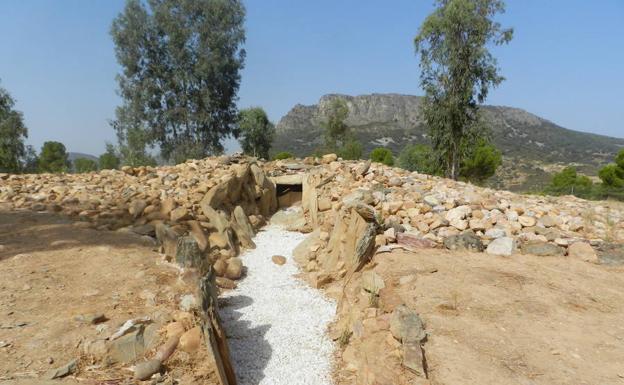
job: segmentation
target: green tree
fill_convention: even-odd
[[[22,159],[22,173],[34,173],[38,172],[38,164],[39,160],[36,151],[33,146],[27,145],[25,148],[25,153]]]
[[[381,163],[390,166],[394,166],[394,158],[391,150],[386,148],[376,148],[371,152],[370,157],[371,161]]]
[[[566,195],[568,194],[582,197],[586,197],[590,196],[593,185],[592,181],[587,176],[578,174],[576,168],[572,166],[568,166],[558,173],[554,175],[550,184],[546,187],[545,192],[552,195]]]
[[[598,175],[604,185],[610,187],[624,187],[624,180],[622,177],[622,170],[615,164],[610,164],[600,169]]]
[[[117,59],[122,68],[122,73],[118,77],[119,91],[124,103],[116,110],[116,119],[113,125],[119,137],[126,139],[140,137],[135,131],[143,131],[146,145],[158,144],[163,158],[179,160],[188,157],[196,158],[223,152],[222,140],[234,132],[237,117],[236,98],[240,82],[240,72],[244,64],[245,52],[241,47],[245,39],[244,24],[245,10],[240,0],[127,0],[124,10],[113,22],[111,30]],[[128,142],[120,142],[121,146],[132,147]],[[131,149],[140,155],[140,148]]]
[[[43,144],[39,158],[38,164],[40,172],[48,172],[52,173],[67,172],[70,167],[70,163],[68,159],[68,155],[65,147],[62,143],[53,141],[48,141]]]
[[[338,149],[337,154],[339,156],[345,160],[358,160],[362,158],[363,148],[362,144],[358,141],[352,138],[350,138],[345,142],[343,146]]]
[[[399,167],[411,171],[418,171],[416,172],[432,175],[436,175],[440,173],[438,165],[439,164],[435,159],[433,155],[433,151],[430,146],[419,144],[414,145],[409,145],[403,148],[403,149],[399,155],[398,162]]]
[[[340,98],[333,98],[330,102],[326,112],[327,120],[324,124],[325,131],[324,135],[326,152],[336,152],[350,141],[349,133],[349,129],[345,121],[349,113],[348,107],[344,99]]]
[[[121,162],[123,165],[135,167],[144,166],[155,166],[156,164],[154,157],[149,154],[146,149],[147,137],[146,139],[147,133],[143,130],[139,128],[130,128],[123,130],[118,130],[117,134],[119,142],[119,153],[121,158]]]
[[[23,122],[23,117],[21,113],[13,109],[15,103],[9,93],[4,89],[0,87],[0,172],[5,172],[16,173],[21,171],[23,158],[26,154],[26,150],[24,142],[28,135],[27,129]]]
[[[106,169],[118,169],[120,165],[120,160],[114,147],[111,143],[106,143],[106,152],[99,156],[98,162],[99,168],[103,170]]]
[[[616,155],[615,159],[615,163],[606,166],[599,170],[599,176],[605,189],[606,190],[613,191],[613,189],[618,189],[624,187],[624,148]]]
[[[91,159],[85,158],[78,158],[76,159],[75,159],[73,163],[74,163],[75,171],[78,173],[83,173],[97,171],[97,162]]]
[[[245,154],[261,158],[269,159],[269,152],[271,148],[275,132],[274,125],[270,122],[266,113],[262,108],[258,107],[243,109],[239,114],[238,127],[239,141]]]
[[[501,45],[510,41],[513,34],[512,29],[504,29],[492,19],[496,14],[504,12],[505,6],[503,0],[436,0],[437,9],[426,18],[414,40],[416,51],[420,57],[421,87],[426,91],[422,109],[434,150],[447,177],[457,179],[463,159],[485,134],[484,127],[479,121],[479,107],[486,99],[489,89],[501,83],[505,79],[498,74],[497,62],[487,48],[489,44]]]
[[[464,160],[461,166],[461,177],[476,183],[482,183],[489,178],[494,175],[497,169],[502,163],[502,153],[494,146],[483,140]]]

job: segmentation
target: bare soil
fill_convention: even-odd
[[[75,359],[79,360],[78,372],[67,377],[63,381],[96,384],[117,384],[134,383],[129,365],[103,365],[84,351],[86,343],[107,338],[128,319],[148,316],[159,326],[171,320],[181,295],[192,292],[191,288],[179,280],[177,270],[163,261],[148,240],[136,235],[94,230],[77,226],[70,221],[54,214],[0,211],[0,313],[0,383],[4,381],[9,384],[39,384],[46,383],[42,378],[48,370],[59,367]],[[210,369],[201,365],[204,348],[196,357],[189,357],[185,352],[176,352],[168,362],[172,377],[182,378],[187,383],[209,383],[213,381]],[[77,316],[104,313],[106,321],[95,325],[80,321]]]
[[[381,307],[404,303],[417,311],[425,322],[429,337],[424,346],[430,384],[545,384],[588,385],[624,384],[624,268],[595,265],[564,257],[540,257],[519,255],[508,258],[496,257],[482,253],[463,253],[434,250],[425,250],[414,253],[402,251],[379,254],[374,257],[375,270],[387,283],[380,296]],[[377,343],[371,358],[390,347],[381,348]]]

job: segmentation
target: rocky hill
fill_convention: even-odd
[[[624,139],[615,138],[569,130],[521,109],[498,106],[485,106],[484,111],[485,119],[491,128],[494,142],[505,156],[505,163],[493,185],[497,187],[519,191],[532,189],[547,182],[550,172],[564,164],[577,164],[585,173],[594,174],[599,166],[609,162],[618,150],[624,147]],[[347,122],[355,135],[364,145],[365,154],[379,146],[389,147],[397,155],[406,144],[427,143],[427,129],[420,111],[421,97],[395,94],[378,94],[355,96],[331,94],[322,96],[318,104],[309,106],[297,105],[282,118],[277,125],[277,135],[273,147],[279,151],[289,151],[299,156],[304,156],[314,152],[322,143],[321,127],[331,100],[339,97],[346,99],[350,112]]]

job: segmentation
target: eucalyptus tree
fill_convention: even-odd
[[[24,123],[22,114],[14,109],[14,101],[8,92],[4,89],[0,87],[0,172],[7,172],[16,173],[22,171],[22,160],[27,154],[24,142],[28,135],[28,131]]]
[[[434,12],[428,16],[421,26],[414,41],[417,54],[420,58],[421,84],[425,94],[422,110],[426,122],[429,128],[430,137],[434,151],[447,177],[457,179],[459,175],[462,161],[487,134],[487,128],[479,121],[479,105],[485,101],[490,89],[500,84],[504,79],[499,73],[496,61],[487,46],[506,44],[512,39],[513,30],[504,28],[492,18],[506,10],[503,0],[437,0]]]
[[[245,52],[242,46],[245,40],[244,22],[245,10],[240,0],[127,0],[125,8],[112,23],[111,34],[115,45],[116,57],[123,70],[118,76],[119,91],[124,103],[118,107],[113,125],[120,139],[142,137],[136,131],[144,132],[145,146],[159,145],[163,158],[179,161],[186,157],[200,157],[223,152],[222,140],[234,132],[237,115],[236,101],[240,82],[240,71],[244,66]]]

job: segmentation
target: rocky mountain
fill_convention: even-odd
[[[98,161],[98,157],[88,154],[76,152],[69,152],[68,154],[68,158],[72,163],[77,159],[84,158],[95,161],[96,162]]]
[[[624,139],[616,138],[570,130],[521,109],[501,106],[484,106],[485,119],[492,131],[494,143],[504,153],[505,161],[494,182],[497,187],[515,190],[530,190],[543,185],[549,178],[550,172],[568,164],[576,164],[584,173],[595,174],[599,166],[609,162],[624,145]],[[296,105],[276,125],[277,134],[273,147],[278,151],[288,151],[300,156],[309,155],[322,145],[322,124],[325,120],[328,107],[332,99],[341,98],[346,100],[350,112],[347,122],[353,133],[364,145],[365,154],[379,146],[388,147],[397,155],[406,144],[427,143],[427,129],[420,111],[421,97],[396,94],[376,94],[356,96],[331,94],[321,97],[318,104],[309,106]]]

